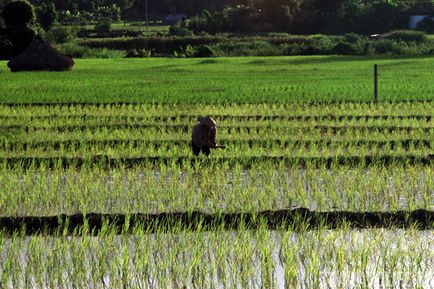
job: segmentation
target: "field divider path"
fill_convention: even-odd
[[[135,228],[140,227],[145,228],[147,233],[165,232],[184,230],[192,231],[252,229],[265,228],[272,230],[313,230],[325,226],[330,229],[348,228],[355,229],[390,228],[413,228],[419,230],[434,230],[434,212],[425,210],[388,212],[359,212],[341,211],[317,212],[302,208],[295,209],[287,209],[249,213],[226,213],[210,214],[199,211],[147,214],[100,214],[96,213],[39,217],[35,216],[17,217],[0,217],[0,230],[5,234],[12,235],[16,233],[27,235],[41,234],[46,235],[98,235],[104,227],[108,226],[113,229],[119,234],[132,234]]]

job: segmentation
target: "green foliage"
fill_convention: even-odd
[[[69,42],[75,39],[76,38],[76,34],[72,28],[60,25],[58,26],[53,27],[45,34],[45,38],[49,41],[47,42],[61,44]]]
[[[131,49],[133,50],[128,50],[126,53],[125,58],[144,58],[149,57],[151,56],[151,52],[149,51],[137,49]]]
[[[270,43],[266,41],[258,40],[253,40],[251,41],[233,41],[219,43],[213,46],[212,46],[216,51],[217,55],[234,56],[277,56],[283,54],[283,48],[275,46]]]
[[[107,33],[111,30],[112,20],[111,18],[107,17],[99,20],[97,24],[95,26],[95,30],[100,33]]]
[[[173,51],[173,55],[174,57],[183,58],[190,58],[195,56],[195,50],[192,45],[188,45],[184,47],[178,47],[180,48]]]
[[[185,37],[192,36],[195,34],[190,29],[183,27],[182,27],[178,25],[174,25],[170,27],[169,31],[169,35],[176,36]]]
[[[427,41],[428,39],[425,33],[420,31],[404,30],[396,30],[383,35],[383,38],[387,39],[400,41],[407,42],[411,42],[422,43]]]
[[[120,20],[120,18],[121,12],[120,7],[115,4],[108,6],[98,6],[94,12],[94,16],[95,16],[97,20],[111,19],[112,21],[116,21]]]
[[[422,31],[423,31],[426,33],[434,34],[434,20],[431,18],[433,17],[426,17],[426,18],[422,20],[422,21],[418,23],[417,30]]]
[[[57,45],[56,47],[60,52],[73,58],[100,58],[104,59],[109,58],[119,58],[124,57],[124,53],[122,52],[101,48],[92,48],[81,46],[74,42],[68,42],[68,43]]]
[[[228,7],[223,10],[224,11],[212,13],[208,12],[193,18],[186,24],[188,28],[196,33],[201,33],[206,32],[211,34],[215,34],[221,32],[249,32],[254,31],[258,24],[259,16],[256,9],[244,5],[240,5],[234,8]]]
[[[395,29],[405,28],[408,22],[407,18],[403,13],[404,6],[388,1],[337,1],[330,3],[323,3],[319,1],[310,1],[299,0],[295,1],[280,0],[252,1],[232,7],[228,7],[218,12],[207,12],[190,19],[188,27],[197,33],[207,32],[213,34],[221,32],[239,32],[246,33],[270,31],[284,31],[296,34],[341,34],[352,32],[367,35],[377,33],[383,33]]]
[[[270,34],[259,36],[248,36],[222,35],[212,36],[208,35],[183,37],[148,37],[97,39],[86,40],[82,41],[83,45],[95,48],[103,48],[126,51],[136,49],[153,50],[157,56],[172,56],[174,51],[178,52],[190,45],[195,50],[205,45],[214,50],[218,56],[230,56],[301,55],[324,55],[333,54],[356,55],[368,55],[388,53],[395,54],[425,54],[434,48],[434,42],[430,40],[419,42],[427,37],[417,32],[402,33],[397,31],[386,35],[379,44],[377,39],[370,39],[362,35],[358,35],[353,33],[342,36],[328,36],[324,35],[304,36],[297,36],[286,34]],[[388,52],[383,50],[388,46],[394,49]],[[378,50],[374,50],[374,46],[378,46]]]
[[[368,44],[367,40],[366,38],[354,33],[350,33],[345,35],[344,36],[342,40],[342,41],[337,44],[333,49],[334,52],[338,54],[345,55],[361,55],[365,53],[366,52],[365,48]]]
[[[54,25],[57,20],[58,16],[55,6],[53,3],[42,3],[42,4],[38,6],[36,10],[37,18],[38,22],[45,31],[47,31]]]
[[[195,53],[195,57],[202,58],[208,58],[213,57],[215,56],[215,52],[210,46],[206,45],[200,45],[197,49]]]
[[[338,54],[343,55],[357,55],[361,54],[361,48],[352,43],[344,42],[340,42],[334,47],[334,51]]]

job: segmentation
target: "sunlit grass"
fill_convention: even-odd
[[[78,60],[73,71],[66,73],[27,73],[11,74],[7,70],[5,61],[0,63],[1,70],[0,77],[0,103],[24,103],[47,102],[65,103],[78,102],[104,103],[123,102],[150,103],[284,103],[290,101],[326,101],[349,100],[370,101],[373,97],[373,64],[380,64],[380,99],[398,101],[419,99],[430,100],[434,97],[432,87],[432,69],[434,62],[433,57],[356,57],[316,56],[318,57],[223,58],[207,60],[195,59],[132,59]]]

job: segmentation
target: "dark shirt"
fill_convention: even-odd
[[[198,125],[194,127],[192,137],[192,142],[196,147],[201,148],[206,147],[215,148],[216,146],[216,126],[214,126],[210,127],[203,124],[198,124]]]

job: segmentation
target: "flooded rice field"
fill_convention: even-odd
[[[55,216],[59,214],[92,213],[136,213],[153,214],[178,211],[184,212],[196,210],[207,213],[252,212],[302,207],[315,211],[351,211],[355,212],[378,211],[385,212],[402,210],[409,211],[434,209],[434,174],[431,166],[353,168],[339,167],[332,169],[309,169],[289,168],[275,164],[248,170],[241,167],[211,166],[204,166],[200,169],[195,168],[163,167],[158,170],[146,168],[104,170],[91,168],[78,170],[74,169],[35,169],[26,171],[12,170],[0,170],[0,210],[3,216]]]
[[[0,282],[3,288],[210,288],[379,288],[434,288],[434,231],[372,229],[368,230],[349,230],[344,228],[337,230],[318,229],[314,231],[296,232],[269,231],[264,229],[254,230],[195,232],[186,231],[150,234],[138,229],[134,235],[114,235],[109,227],[98,236],[65,236],[47,237],[41,236],[23,237],[17,236],[0,238]]]

